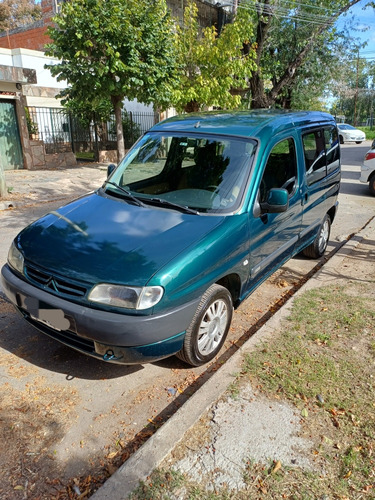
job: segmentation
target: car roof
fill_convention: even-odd
[[[295,128],[296,126],[313,125],[317,125],[321,123],[330,123],[335,124],[335,120],[330,114],[316,111],[292,111],[260,109],[262,110],[244,111],[218,111],[180,115],[165,120],[152,127],[151,131],[175,132],[188,133],[204,133],[226,135],[250,138],[266,138],[282,131]]]

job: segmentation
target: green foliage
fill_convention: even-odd
[[[29,136],[38,134],[38,126],[32,119],[30,115],[29,109],[26,106],[25,108],[25,112],[26,120]]]
[[[197,111],[210,106],[217,106],[223,108],[235,108],[240,105],[241,97],[230,92],[234,89],[247,89],[247,79],[255,68],[253,47],[246,55],[243,50],[243,46],[252,38],[253,33],[249,10],[241,7],[247,2],[240,3],[237,17],[234,23],[226,25],[219,36],[215,27],[208,27],[201,31],[197,19],[198,10],[194,1],[190,0],[184,12],[184,25],[177,28],[177,44],[176,49],[181,72],[179,85],[174,89],[172,101],[178,111]]]
[[[352,39],[345,30],[338,32],[334,26],[334,20],[360,0],[324,0],[305,3],[297,3],[293,0],[284,2],[282,6],[275,0],[260,5],[254,15],[253,21],[257,28],[256,47],[257,53],[258,69],[250,81],[252,107],[261,107],[276,106],[285,108],[306,109],[322,107],[317,98],[323,96],[325,89],[343,66],[341,58],[353,50]]]
[[[345,117],[345,121],[356,125],[363,122],[373,114],[374,85],[373,84],[375,63],[369,62],[361,58],[351,58],[345,62],[345,70],[338,74],[333,87],[333,95],[337,98],[332,107],[332,113]]]
[[[169,104],[176,71],[173,25],[166,7],[165,0],[155,0],[151,3],[147,0],[72,0],[62,3],[61,12],[54,19],[56,26],[48,28],[48,33],[53,41],[46,48],[46,54],[57,58],[60,62],[46,66],[58,80],[66,80],[69,86],[62,94],[63,102],[79,109],[86,108],[86,112],[99,110],[102,116],[110,110],[120,108],[124,98],[136,99],[140,102],[165,106]],[[123,147],[122,136],[118,131],[119,151]],[[121,118],[119,113],[116,117],[119,131]]]
[[[47,46],[46,54],[60,59],[58,64],[48,66],[53,76],[57,76],[59,80],[66,80],[73,89],[64,95],[66,100],[79,98],[80,102],[87,102],[93,109],[104,100],[109,106],[112,96],[125,96],[130,99],[136,98],[141,102],[148,103],[155,102],[159,104],[168,101],[169,86],[175,71],[173,26],[167,11],[164,0],[156,0],[150,3],[146,0],[72,0],[63,3],[61,13],[54,18],[57,27],[50,27],[48,32],[53,42]]]

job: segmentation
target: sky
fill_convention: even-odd
[[[337,26],[341,28],[345,22],[353,19],[353,27],[356,28],[351,30],[352,35],[357,38],[362,42],[367,42],[367,46],[360,49],[360,57],[365,58],[370,61],[375,61],[375,10],[373,7],[369,7],[364,10],[363,9],[369,0],[362,0],[350,9],[346,15],[342,15],[337,22]]]

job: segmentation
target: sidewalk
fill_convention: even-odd
[[[215,488],[222,485],[234,491],[242,486],[244,461],[251,459],[261,462],[271,458],[283,461],[283,466],[309,468],[309,458],[311,451],[309,440],[298,435],[301,414],[285,402],[271,402],[259,396],[249,384],[241,392],[238,398],[223,397],[234,380],[234,374],[240,372],[244,355],[252,352],[259,343],[272,342],[273,335],[280,327],[280,322],[288,317],[294,300],[310,289],[332,285],[345,285],[348,281],[373,283],[375,278],[375,221],[373,218],[362,230],[344,245],[322,268],[316,275],[312,278],[252,337],[184,405],[126,462],[121,466],[91,498],[95,500],[125,500],[138,486],[140,481],[145,481],[158,466],[168,470],[172,467],[184,474],[190,479],[199,483],[202,477],[209,476]],[[195,436],[194,446],[190,446],[186,436]],[[205,424],[200,423],[203,415]],[[176,496],[176,500],[184,497]]]
[[[11,208],[19,208],[32,205],[36,203],[41,203],[69,198],[73,199],[87,192],[100,187],[107,176],[107,164],[95,163],[88,163],[68,168],[44,170],[13,170],[5,171],[5,179],[8,190],[8,194],[5,199],[0,199],[0,210],[5,210]]]

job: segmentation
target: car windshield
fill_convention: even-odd
[[[193,213],[227,213],[235,211],[240,205],[250,170],[257,142],[252,140],[195,134],[185,135],[149,133],[142,138],[122,161],[112,175],[104,189],[125,198],[127,194],[137,198],[144,204],[160,206],[169,209],[179,209]]]
[[[340,129],[347,130],[356,130],[355,127],[352,126],[348,124],[340,124],[339,127]]]

